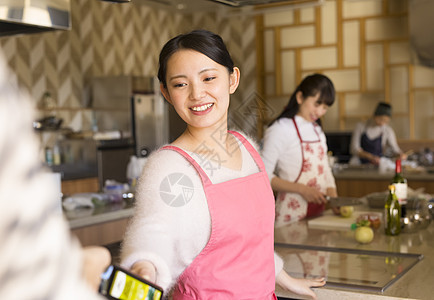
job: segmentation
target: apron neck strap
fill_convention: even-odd
[[[162,146],[161,150],[171,150],[177,152],[183,156],[189,163],[193,165],[200,176],[203,184],[204,186],[207,185],[211,184],[211,181],[207,175],[197,162],[187,153],[185,151],[178,147],[170,145],[167,145],[163,147]]]

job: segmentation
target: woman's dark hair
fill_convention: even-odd
[[[304,78],[298,86],[291,96],[287,106],[286,106],[282,112],[270,125],[280,118],[292,118],[298,113],[299,109],[299,105],[296,98],[296,94],[300,91],[302,93],[302,97],[306,98],[310,96],[316,96],[319,92],[320,94],[318,101],[321,104],[325,104],[330,106],[334,103],[335,99],[335,91],[334,86],[332,82],[327,76],[320,74],[313,74]],[[320,125],[320,120],[318,119],[317,123]]]
[[[184,49],[188,49],[200,52],[219,64],[225,66],[231,75],[233,73],[234,63],[221,37],[218,35],[206,30],[195,30],[188,33],[179,35],[168,41],[163,47],[160,53],[159,60],[158,78],[165,88],[167,88],[166,76],[167,68],[167,62],[172,55],[179,50]]]
[[[391,117],[392,112],[392,108],[390,104],[388,103],[383,102],[379,102],[374,112],[374,116],[387,116]]]

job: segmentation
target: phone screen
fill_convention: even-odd
[[[113,281],[111,287],[109,291],[109,295],[117,299],[124,300],[160,300],[162,296],[161,291],[127,274],[121,270],[115,270]]]

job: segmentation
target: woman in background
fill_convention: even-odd
[[[167,42],[160,53],[158,76],[161,90],[165,98],[187,124],[187,128],[174,142],[151,154],[137,186],[135,214],[127,230],[122,247],[122,264],[135,273],[157,283],[169,294],[173,294],[173,299],[257,299],[266,300],[276,299],[274,292],[276,280],[285,289],[315,298],[315,294],[309,287],[325,285],[324,279],[294,279],[284,271],[282,259],[274,255],[274,201],[272,191],[260,157],[251,141],[241,133],[228,130],[228,110],[230,97],[236,90],[239,84],[240,72],[233,62],[221,37],[206,30],[197,30],[176,37]]]
[[[267,129],[264,136],[262,156],[273,190],[277,192],[276,205],[276,217],[275,226],[277,227],[319,214],[324,210],[327,201],[325,196],[337,196],[335,181],[328,162],[326,139],[320,125],[320,119],[334,102],[335,98],[335,90],[333,84],[328,77],[320,74],[312,74],[304,79],[293,93],[285,109]]]
[[[353,164],[366,164],[370,163],[375,165],[379,165],[381,157],[385,155],[386,149],[388,146],[392,156],[398,156],[402,159],[406,159],[406,155],[401,150],[397,142],[394,130],[388,125],[391,119],[392,109],[391,104],[380,102],[375,109],[373,117],[365,122],[359,122],[356,126],[353,132],[351,142],[351,152],[353,156],[350,163]]]

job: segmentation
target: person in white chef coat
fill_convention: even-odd
[[[356,126],[353,132],[351,142],[351,150],[352,156],[350,164],[370,164],[379,165],[381,157],[385,156],[387,154],[391,156],[396,156],[403,160],[407,158],[407,157],[399,147],[394,130],[389,124],[391,120],[392,112],[392,108],[389,103],[379,102],[375,109],[373,116],[365,122],[359,122]]]
[[[335,180],[328,162],[326,138],[320,124],[320,118],[325,115],[329,107],[335,102],[335,90],[332,81],[327,77],[321,74],[312,74],[303,79],[291,96],[288,104],[277,118],[270,124],[265,133],[263,141],[262,157],[273,189],[276,195],[276,213],[275,226],[279,227],[309,217],[318,215],[324,211],[327,201],[325,196],[337,196]]]

